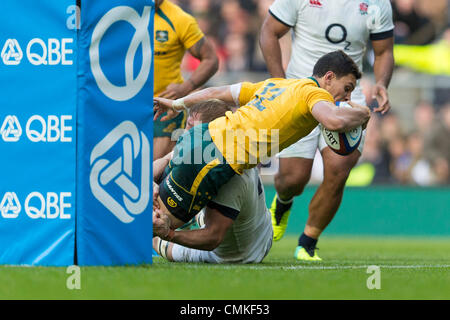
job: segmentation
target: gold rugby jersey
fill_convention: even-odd
[[[314,78],[296,79],[280,79],[272,78],[258,83],[242,82],[239,97],[240,108],[234,113],[230,111],[223,116],[209,123],[209,130],[215,145],[233,169],[240,175],[244,169],[252,168],[258,164],[263,156],[269,157],[294,143],[311,132],[319,124],[311,113],[312,108],[318,101],[328,101],[334,103],[334,99],[329,92],[319,87],[318,83]]]
[[[180,68],[181,62],[186,51],[201,39],[204,35],[200,29],[195,19],[176,5],[166,0],[165,0],[155,12],[154,27],[154,95],[157,96],[166,89],[167,86],[172,83],[183,83],[183,80]]]

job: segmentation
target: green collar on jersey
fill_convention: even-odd
[[[320,86],[318,82],[315,78],[311,76],[312,77],[308,77],[308,79],[310,79],[314,81],[320,89]]]

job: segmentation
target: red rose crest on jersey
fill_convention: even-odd
[[[310,1],[310,6],[315,7],[322,8],[322,3],[318,0],[310,0],[309,3]]]
[[[368,11],[368,7],[369,7],[367,3],[363,2],[361,4],[360,2],[359,8],[361,15],[367,15]]]

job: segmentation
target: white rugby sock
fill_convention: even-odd
[[[163,258],[168,259],[167,257],[167,253],[169,242],[165,240],[160,239],[162,238],[157,237],[157,246],[158,252]]]
[[[277,201],[279,201],[281,203],[286,205],[292,203],[294,198],[295,197],[293,197],[288,200],[282,200],[278,194],[277,195]]]

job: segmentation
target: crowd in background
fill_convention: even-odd
[[[362,156],[359,164],[370,164],[373,169],[373,177],[369,182],[374,183],[391,183],[408,184],[426,186],[450,184],[450,101],[443,105],[437,106],[428,101],[420,101],[414,108],[414,123],[408,131],[404,129],[394,107],[387,115],[381,116],[374,114],[369,122]],[[366,83],[366,87],[371,85]]]
[[[173,0],[186,11],[192,14],[197,20],[201,29],[215,45],[220,60],[219,73],[228,72],[259,71],[267,71],[264,60],[260,51],[258,43],[258,37],[260,28],[263,20],[273,0]],[[197,62],[188,55],[184,62],[184,68],[188,70],[194,70]]]
[[[177,4],[196,18],[202,30],[215,44],[220,60],[220,72],[247,71],[263,71],[267,70],[258,45],[258,37],[262,23],[273,0],[168,0]],[[442,38],[449,27],[448,22],[448,0],[391,0],[393,11],[393,17],[395,25],[395,40],[396,44],[420,45],[430,44]],[[185,70],[194,70],[197,61],[188,56],[184,65]]]
[[[437,103],[433,101],[420,101],[414,108],[414,124],[407,130],[403,128],[394,104],[389,113],[383,116],[373,116],[369,124],[363,155],[360,160],[360,166],[368,165],[373,173],[369,179],[363,179],[365,184],[384,183],[410,184],[425,186],[450,184],[450,96],[448,88],[440,93],[444,98]],[[219,74],[238,72],[268,72],[259,47],[258,38],[261,25],[273,0],[170,0],[180,6],[196,18],[200,27],[214,44],[220,60]],[[392,0],[394,24],[395,44],[401,46],[428,46],[445,39],[450,51],[450,25],[448,24],[449,10],[448,0]],[[190,72],[196,68],[198,61],[187,54],[182,65],[184,72]],[[369,49],[364,66],[364,72],[371,72],[370,53]],[[289,54],[290,39],[284,40],[283,53]],[[371,86],[370,80],[365,79],[366,91]],[[289,57],[284,57],[283,62],[287,61]],[[359,172],[357,166],[354,172]]]

